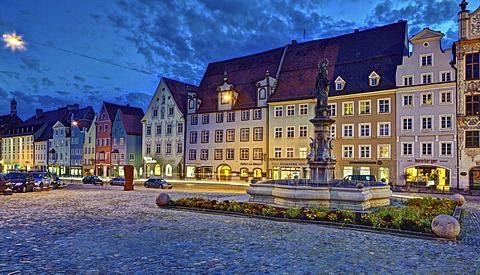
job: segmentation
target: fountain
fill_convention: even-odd
[[[334,180],[334,174],[336,159],[333,153],[333,139],[330,133],[330,127],[336,121],[329,116],[328,101],[329,83],[328,78],[328,60],[324,59],[318,64],[319,70],[315,84],[317,99],[315,110],[315,117],[309,121],[314,125],[314,137],[310,145],[310,152],[307,157],[310,170],[310,179],[274,180],[252,183],[247,191],[250,196],[249,202],[268,204],[283,207],[309,207],[313,205],[323,206],[333,209],[345,209],[359,211],[364,211],[370,208],[390,205],[390,199],[392,192],[387,184],[379,182],[373,182],[338,180]]]

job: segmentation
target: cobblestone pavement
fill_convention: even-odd
[[[478,242],[480,202],[467,202],[468,213],[462,227],[469,234],[461,237],[468,241],[459,243],[434,240],[426,240],[316,225],[178,211],[156,208],[154,201],[159,190],[140,189],[128,192],[116,187],[109,187],[73,185],[65,189],[46,192],[19,194],[0,197],[0,274],[205,274],[335,274],[339,273],[356,274],[478,274],[480,267],[480,246]],[[233,194],[200,194],[206,198],[232,198]],[[168,190],[173,199],[196,195]]]

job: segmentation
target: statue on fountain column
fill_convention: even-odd
[[[327,78],[328,76],[328,72],[327,68],[328,64],[328,60],[324,59],[318,65],[319,71],[317,76],[315,85],[317,100],[317,104],[315,108],[316,116],[326,116],[328,113],[328,104],[329,82]]]

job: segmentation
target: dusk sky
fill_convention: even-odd
[[[448,49],[457,38],[457,23],[460,0],[438,0],[406,1],[374,0],[368,1],[346,0],[324,1],[254,0],[250,1],[206,0],[165,1],[157,0],[0,0],[0,32],[5,33],[15,33],[22,36],[27,50],[13,52],[8,48],[0,47],[0,115],[9,113],[10,101],[14,96],[18,104],[19,115],[23,120],[35,114],[35,108],[50,110],[70,104],[79,103],[81,107],[92,105],[97,113],[103,101],[134,106],[146,109],[162,76],[198,85],[209,63],[255,53],[287,45],[294,39],[300,42],[326,38],[353,32],[357,28],[361,30],[407,20],[409,28],[409,38],[426,27],[444,32],[443,47]],[[472,12],[479,7],[480,1],[470,0],[467,8]]]

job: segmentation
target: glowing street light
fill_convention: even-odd
[[[4,34],[3,34],[2,38],[5,43],[5,48],[11,48],[12,52],[15,52],[15,50],[23,51],[26,50],[25,43],[20,35],[16,35],[14,31],[13,33],[9,34],[8,33]]]

